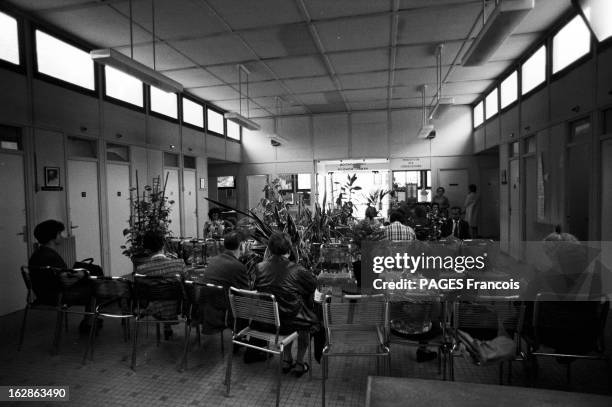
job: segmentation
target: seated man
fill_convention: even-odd
[[[143,245],[146,250],[151,253],[151,257],[143,264],[137,266],[136,273],[151,276],[163,276],[172,277],[176,275],[183,275],[185,268],[184,260],[168,258],[164,253],[164,245],[165,241],[164,236],[154,232],[146,232],[143,238]],[[164,320],[169,320],[176,319],[178,306],[176,300],[161,300],[148,303],[147,312],[159,319]],[[170,324],[164,324],[164,336],[166,340],[170,339],[173,334]]]
[[[451,217],[442,225],[441,232],[441,236],[444,237],[452,236],[459,239],[470,239],[470,226],[465,220],[461,219],[461,208],[456,206],[451,208]]]
[[[33,281],[33,288],[37,301],[44,304],[55,305],[58,297],[59,291],[63,288],[56,286],[56,279],[47,279],[42,276],[32,272],[37,267],[50,267],[64,270],[69,268],[57,250],[62,243],[61,233],[66,229],[63,223],[55,220],[47,220],[37,225],[34,229],[34,235],[39,244],[30,258],[28,263]],[[91,311],[90,305],[91,299],[91,285],[83,271],[70,274],[70,280],[77,281],[64,289],[64,298],[74,305],[84,305],[87,312]],[[79,332],[84,333],[90,332],[89,318],[84,317],[79,326]],[[98,324],[100,329],[103,320],[99,320]]]
[[[224,252],[210,259],[207,269],[204,272],[203,283],[210,283],[224,287],[226,289],[233,287],[241,289],[249,289],[249,284],[246,266],[238,260],[242,252],[243,246],[242,244],[243,240],[242,234],[238,231],[231,231],[224,236]],[[204,330],[225,327],[225,313],[227,308],[227,304],[224,298],[216,298],[211,302],[207,302],[205,307],[201,309],[202,313]]]
[[[401,223],[405,220],[402,212],[398,210],[393,210],[390,215],[389,219],[391,224],[385,227],[385,239],[393,241],[404,241],[415,240],[416,238],[414,230],[410,227]]]

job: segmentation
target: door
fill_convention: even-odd
[[[180,218],[180,208],[179,173],[179,169],[167,169],[163,172],[168,176],[167,181],[165,194],[168,199],[170,211],[169,217],[170,221],[169,230],[174,237],[181,237]]]
[[[439,169],[439,185],[445,189],[445,195],[449,200],[450,206],[456,206],[463,207],[468,190],[469,180],[468,169]]]
[[[183,175],[183,199],[185,223],[184,226],[184,236],[189,237],[197,238],[198,231],[197,222],[197,206],[196,183],[196,172],[194,171],[184,170]]]
[[[93,258],[95,263],[101,264],[100,224],[99,219],[98,174],[97,162],[92,161],[68,160],[68,169],[67,173],[70,234],[75,235],[76,247],[76,259]]]
[[[264,188],[267,184],[268,180],[268,175],[251,175],[247,176],[248,196],[248,208],[252,209],[256,208],[259,204],[261,199],[265,197]]]
[[[585,241],[589,240],[589,236],[590,170],[591,166],[590,157],[590,145],[582,143],[568,147],[567,178],[567,190],[571,192],[566,194],[566,224],[565,231],[574,235],[581,241]]]
[[[479,230],[479,235],[497,240],[500,235],[500,216],[499,218],[500,204],[499,173],[499,168],[488,168],[482,170],[481,177],[480,210]]]
[[[11,198],[3,197],[0,201],[0,233],[2,237],[0,241],[0,286],[0,316],[24,308],[25,288],[20,273],[20,266],[27,264],[27,247],[26,220],[25,183],[23,160],[23,156],[19,154],[0,153],[0,188],[8,194]]]
[[[106,165],[107,171],[107,187],[109,250],[110,263],[109,261],[110,270],[105,270],[107,275],[116,276],[122,276],[130,273],[133,269],[131,260],[126,256],[122,254],[121,246],[125,244],[125,238],[122,231],[127,227],[130,215],[130,167],[125,164],[120,164],[110,163]]]
[[[510,203],[509,210],[510,226],[509,237],[510,255],[516,259],[520,259],[521,241],[520,227],[521,223],[520,192],[520,185],[519,162],[518,158],[510,161],[509,188],[510,186]]]
[[[537,180],[538,176],[537,171],[537,162],[535,156],[531,156],[524,158],[525,174],[524,180],[525,184],[525,196],[524,205],[525,237],[525,241],[534,241],[542,239],[538,234],[537,227],[537,205],[538,201],[537,192]]]

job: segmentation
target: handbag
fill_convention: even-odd
[[[291,321],[291,326],[298,330],[302,329],[306,330],[310,330],[312,332],[316,332],[319,328],[320,322],[318,317],[315,312],[310,309],[303,304],[302,304],[301,308]]]
[[[93,263],[93,258],[87,258],[80,261],[75,262],[73,268],[76,269],[84,269],[88,271],[89,275],[102,277],[104,275],[102,267]]]

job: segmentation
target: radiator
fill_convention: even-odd
[[[62,238],[61,243],[58,245],[57,250],[58,252],[65,261],[68,267],[72,267],[76,261],[76,255],[75,236],[74,235]]]

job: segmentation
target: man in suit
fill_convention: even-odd
[[[459,239],[468,239],[471,237],[470,232],[470,226],[465,220],[461,219],[461,208],[456,206],[451,208],[451,217],[444,223],[442,227],[441,232],[442,237],[452,236]]]
[[[224,235],[224,252],[210,259],[209,264],[204,274],[202,283],[209,283],[221,286],[226,290],[232,287],[243,289],[249,289],[249,281],[246,266],[238,260],[241,254],[243,238],[239,231],[231,231]],[[228,306],[224,295],[213,298],[201,307],[203,330],[207,331],[221,328],[225,326],[225,314]]]

